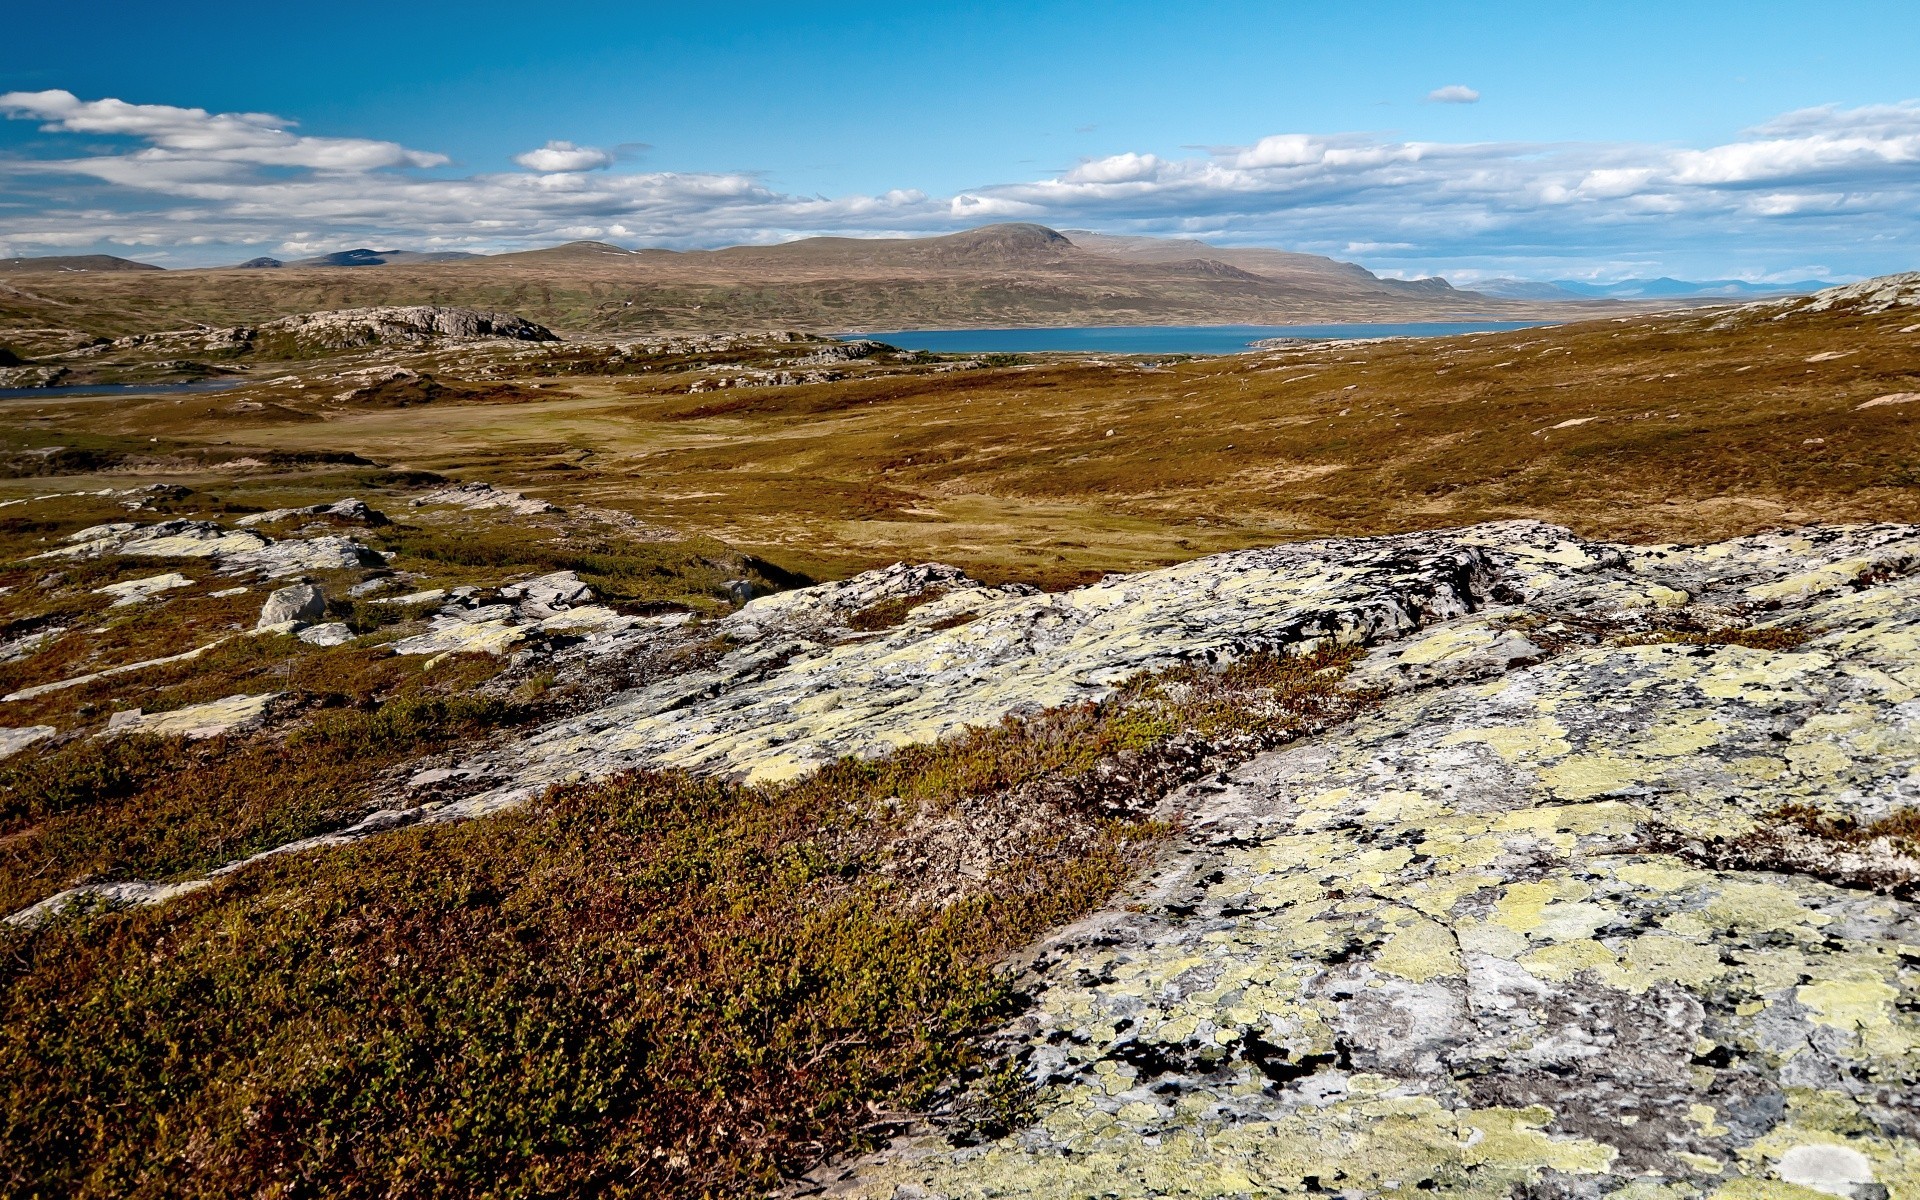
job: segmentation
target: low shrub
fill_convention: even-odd
[[[1101,704],[1074,706],[872,762],[843,761],[796,783],[755,787],[673,773],[641,773],[556,791],[539,804],[458,825],[416,827],[327,852],[267,860],[210,888],[157,908],[84,914],[0,940],[0,1190],[19,1195],[362,1197],[740,1196],[754,1194],[830,1153],[871,1143],[898,1125],[887,1113],[922,1107],[969,1075],[991,1122],[1029,1120],[1032,1100],[1017,1068],[983,1061],[968,1035],[1004,1021],[1020,1004],[1014,984],[995,964],[1009,951],[1104,902],[1167,829],[1115,802],[1130,779],[1139,800],[1157,798],[1166,777],[1132,769],[1157,753],[1195,765],[1223,760],[1167,749],[1204,727],[1245,753],[1354,711],[1337,679],[1349,656],[1332,653],[1140,679]],[[955,873],[938,903],[901,877],[952,851],[955,827],[987,869]],[[1015,812],[1028,837],[973,823],[973,812]],[[990,806],[1010,791],[1045,802]]]

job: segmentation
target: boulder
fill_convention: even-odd
[[[256,627],[263,630],[282,626],[311,624],[322,619],[326,612],[326,601],[321,588],[306,584],[298,584],[278,589],[269,595],[262,608]]]
[[[296,635],[302,643],[323,647],[332,647],[342,645],[353,640],[355,636],[345,623],[337,622],[329,622],[310,626],[301,630]]]

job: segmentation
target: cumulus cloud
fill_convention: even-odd
[[[515,156],[514,162],[531,170],[552,173],[568,173],[604,169],[614,164],[615,155],[609,151],[592,147],[579,146],[569,141],[551,140],[541,147]]]
[[[1431,103],[1460,104],[1470,104],[1478,102],[1482,96],[1477,90],[1464,85],[1454,84],[1437,88],[1427,95],[1426,100]]]
[[[127,102],[113,98],[85,101],[64,90],[0,93],[0,110],[10,118],[40,120],[42,131],[127,136],[147,143],[147,148],[122,157],[155,166],[157,175],[170,165],[176,178],[196,168],[235,164],[355,172],[397,167],[434,167],[450,161],[443,155],[412,150],[393,142],[366,139],[300,136],[288,131],[293,122],[265,113],[211,113],[203,109]],[[124,181],[128,172],[115,170],[99,177]]]
[[[675,246],[774,241],[814,233],[934,233],[1003,219],[1264,244],[1366,257],[1370,265],[1403,274],[1443,269],[1565,273],[1590,262],[1650,261],[1680,272],[1690,256],[1718,255],[1697,270],[1768,269],[1821,256],[1856,274],[1920,265],[1920,254],[1920,103],[1783,113],[1721,144],[1415,142],[1363,133],[1280,131],[1251,143],[1167,156],[1141,150],[1087,160],[1057,173],[936,196],[906,185],[875,195],[807,196],[784,193],[753,174],[617,170],[614,153],[557,140],[515,158],[520,170],[448,176],[444,156],[381,140],[304,137],[281,117],[76,98],[60,91],[0,95],[0,110],[55,134],[126,138],[133,145],[56,157],[61,139],[0,161],[0,180],[13,204],[0,219],[0,237],[16,251],[111,242],[126,246],[373,244],[498,249],[590,236]]]

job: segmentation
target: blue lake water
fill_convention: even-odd
[[[1429,337],[1530,328],[1547,322],[1460,321],[1456,322],[1371,323],[1275,326],[1253,325],[1195,326],[1120,326],[897,331],[841,335],[846,338],[870,338],[904,349],[948,353],[1098,352],[1132,354],[1228,354],[1248,351],[1252,343],[1269,338],[1293,338],[1317,340],[1394,337]]]
[[[230,379],[209,379],[179,383],[69,385],[33,388],[0,389],[0,400],[72,397],[138,396],[220,391],[240,386],[248,380]]]

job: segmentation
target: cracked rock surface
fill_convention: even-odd
[[[1782,871],[1709,869],[1649,847],[1654,827],[1704,839],[1737,837],[1792,802],[1868,819],[1920,800],[1920,580],[1913,577],[1918,530],[1882,527],[1764,536],[1695,549],[1565,546],[1491,550],[1510,600],[1379,649],[1356,672],[1391,693],[1377,711],[1324,737],[1256,757],[1223,780],[1170,799],[1188,831],[1124,908],[1097,915],[1051,940],[1028,966],[1033,1007],[998,1037],[1037,1092],[1033,1124],[976,1145],[929,1124],[873,1158],[821,1172],[801,1192],[887,1198],[1320,1195],[1866,1197],[1920,1196],[1920,910],[1908,901]],[[1553,655],[1514,636],[1515,612],[1582,620],[1677,610],[1801,627],[1808,639],[1785,651],[1726,644],[1574,644]]]

